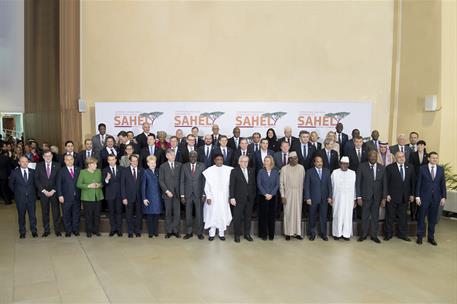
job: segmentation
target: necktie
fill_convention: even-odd
[[[331,155],[330,151],[327,151],[328,162],[330,163],[331,161]]]
[[[361,159],[360,149],[357,149],[357,156],[359,163]]]
[[[287,138],[287,142],[289,143],[290,146],[290,138]]]
[[[307,144],[303,145],[303,156],[306,160],[307,156],[307,145],[305,145]]]
[[[320,181],[322,178],[322,169],[318,169],[318,173]]]
[[[422,164],[423,159],[423,155],[424,154],[418,153],[419,159],[419,163]]]
[[[433,165],[431,168],[431,175],[433,181],[435,178],[435,168]]]
[[[255,146],[255,150],[257,153],[258,149],[258,144],[256,142]]]
[[[91,157],[90,156],[90,151],[87,151],[86,159],[87,158]]]
[[[283,153],[283,165],[284,167],[287,163],[287,154],[285,153]]]
[[[341,143],[341,135],[342,134],[338,133],[338,142]]]
[[[150,152],[149,150],[150,155],[151,155],[155,154],[153,153],[153,149],[151,145],[149,148]]]
[[[224,147],[223,152],[223,156],[225,161],[226,159],[227,153],[226,155],[226,150]]]
[[[248,184],[248,177],[247,170],[245,169],[243,169],[243,173],[246,181]]]
[[[375,179],[374,170],[374,166],[372,165],[370,165],[370,171],[373,178],[374,181]]]
[[[116,176],[116,172],[114,167],[111,168],[113,176],[115,177]]]
[[[206,150],[206,158],[210,157],[209,156],[209,148],[207,145]]]
[[[49,180],[51,172],[50,166],[49,162],[46,166],[46,173]]]
[[[111,150],[111,154],[114,155],[116,155],[114,153],[114,149],[113,148],[109,149]]]
[[[191,171],[193,177],[195,174],[195,164],[191,164]]]
[[[174,171],[174,163],[171,163],[171,169],[173,173]]]
[[[24,170],[23,173],[23,177],[26,182],[28,181],[28,179],[27,170]]]
[[[402,181],[404,181],[405,178],[404,173],[403,165],[400,165],[400,172]]]
[[[70,174],[73,179],[74,177],[74,173],[73,168],[70,168]]]
[[[137,178],[136,168],[133,168],[133,174],[136,182]]]
[[[103,135],[101,135],[101,141],[102,147],[104,145],[105,141],[105,136]]]
[[[243,152],[242,150],[242,155],[245,156],[246,155],[244,150]]]
[[[403,154],[404,150],[403,146],[400,146],[400,150]]]

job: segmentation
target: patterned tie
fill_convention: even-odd
[[[50,166],[49,162],[48,164],[47,162],[46,169],[46,173],[49,180],[51,172]]]
[[[74,173],[73,168],[70,168],[70,174],[72,178],[73,180],[74,178]]]

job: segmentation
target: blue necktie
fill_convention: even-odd
[[[318,169],[318,173],[320,181],[322,178],[322,173],[321,169]]]
[[[404,172],[403,165],[400,165],[400,172],[402,180],[403,182],[404,180]]]

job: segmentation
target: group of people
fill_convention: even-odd
[[[73,141],[66,141],[64,153],[58,153],[57,148],[46,144],[40,147],[33,140],[26,143],[3,142],[0,158],[1,169],[1,192],[6,204],[11,202],[8,185],[14,195],[18,216],[20,239],[26,236],[25,218],[28,213],[31,235],[38,238],[35,211],[37,194],[40,201],[44,231],[42,237],[51,235],[50,213],[55,234],[69,237],[80,234],[80,210],[84,211],[86,237],[100,236],[100,214],[103,201],[107,205],[110,227],[110,236],[123,236],[123,210],[125,210],[128,238],[141,237],[144,217],[146,221],[149,237],[158,236],[158,222],[160,215],[164,212],[166,237],[181,237],[181,212],[185,213],[185,240],[196,234],[199,239],[204,239],[204,231],[209,229],[209,240],[225,240],[225,231],[232,224],[235,242],[240,242],[241,237],[251,242],[251,219],[255,211],[258,221],[258,236],[264,240],[274,240],[277,216],[282,215],[285,240],[303,239],[302,222],[303,212],[308,219],[308,238],[313,241],[318,235],[324,242],[328,240],[327,223],[331,218],[332,226],[331,234],[335,240],[349,240],[353,234],[353,219],[359,219],[363,225],[357,241],[363,241],[368,238],[377,243],[381,242],[378,237],[379,215],[385,213],[384,241],[394,237],[394,222],[398,224],[398,237],[408,242],[408,210],[411,220],[417,220],[417,243],[421,244],[424,237],[433,245],[437,245],[434,234],[439,208],[446,202],[446,186],[443,168],[438,165],[438,154],[434,152],[426,153],[426,143],[414,131],[407,136],[400,133],[394,146],[379,140],[379,131],[374,130],[368,140],[361,137],[358,129],[353,129],[351,139],[343,131],[343,123],[338,123],[334,131],[329,132],[321,144],[317,133],[303,130],[295,138],[290,127],[284,128],[284,136],[278,139],[274,129],[269,129],[263,138],[258,132],[244,139],[236,126],[230,138],[219,133],[219,125],[212,125],[212,133],[201,138],[197,126],[185,138],[181,129],[168,139],[166,132],[151,133],[149,122],[142,125],[143,132],[135,136],[132,132],[120,131],[116,138],[106,133],[106,125],[98,124],[98,134],[84,141],[84,149],[76,153]],[[426,217],[428,232],[424,230]]]

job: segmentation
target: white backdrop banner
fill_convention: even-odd
[[[201,135],[211,132],[211,127],[214,123],[219,125],[221,134],[231,136],[233,128],[237,125],[241,130],[241,136],[250,137],[253,132],[260,132],[264,137],[268,128],[274,128],[278,137],[283,136],[283,127],[290,126],[293,130],[293,134],[297,137],[299,130],[317,131],[322,139],[328,131],[335,129],[335,125],[339,122],[343,122],[346,133],[350,133],[353,128],[359,128],[362,136],[369,136],[371,129],[371,113],[372,107],[371,102],[219,102],[129,102],[95,102],[96,124],[105,123],[109,134],[116,135],[122,130],[131,130],[136,134],[141,133],[141,125],[146,121],[151,124],[151,132],[155,133],[160,130],[174,135],[176,129],[181,128],[187,135],[193,126],[198,126]]]

